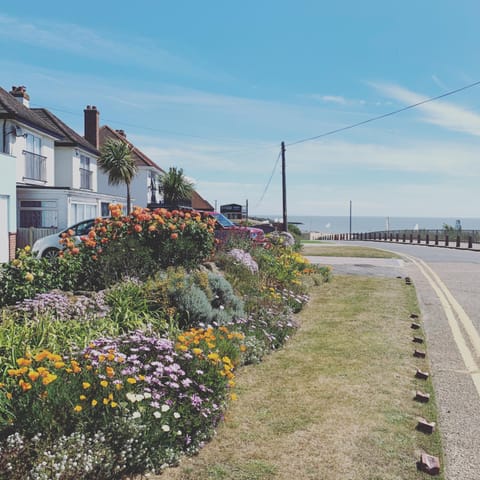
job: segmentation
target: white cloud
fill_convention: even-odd
[[[448,130],[464,133],[476,136],[480,136],[480,115],[458,106],[450,102],[437,100],[416,107],[416,109],[427,115],[423,118],[424,121],[444,128]],[[385,84],[372,84],[377,90],[389,97],[408,105],[419,103],[430,97],[428,97],[409,90],[397,85]]]
[[[127,61],[132,64],[155,70],[172,71],[183,74],[205,76],[212,77],[212,72],[202,71],[191,63],[161,48],[142,38],[128,38],[128,40],[121,38],[109,38],[105,35],[100,35],[95,31],[75,24],[59,23],[37,19],[33,22],[17,18],[0,13],[0,37],[4,37],[10,41],[22,42],[34,47],[66,52],[72,54],[89,58],[100,59],[107,62],[123,64]]]

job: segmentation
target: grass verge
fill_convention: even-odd
[[[400,256],[392,252],[368,247],[354,246],[337,246],[319,245],[307,244],[303,247],[302,254],[310,256],[348,257],[371,258],[401,258]]]
[[[183,459],[179,467],[168,469],[158,478],[164,480],[268,480],[272,479],[327,480],[406,480],[431,478],[415,469],[421,450],[441,456],[439,433],[428,435],[415,430],[418,415],[436,422],[434,398],[425,405],[412,400],[416,389],[433,394],[430,380],[417,380],[414,376],[416,369],[428,370],[427,360],[415,358],[409,314],[418,311],[414,289],[400,280],[345,276],[335,276],[333,281],[314,290],[310,304],[300,315],[301,327],[285,348],[272,354],[261,364],[244,368],[239,372],[237,385],[238,401],[232,404],[215,438],[195,457]]]

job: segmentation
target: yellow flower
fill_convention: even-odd
[[[120,383],[116,383],[118,384],[115,384],[115,389],[117,390],[121,390],[123,387],[124,386]]]
[[[40,374],[36,371],[31,370],[28,374],[29,379],[33,382],[35,381],[39,378]]]
[[[87,397],[85,395],[81,395],[80,394],[79,399],[83,401],[86,400]]]
[[[34,361],[40,362],[47,358],[48,358],[48,356],[52,354],[46,350],[44,350],[35,355],[34,359],[36,360]]]
[[[208,355],[208,359],[213,360],[211,361],[217,362],[219,359],[219,355],[216,353],[211,353],[209,354]]]
[[[235,393],[231,393],[233,394],[230,394],[230,397],[232,401],[236,401],[238,398],[236,394]]]
[[[110,406],[113,408],[115,408],[119,405],[115,402],[113,400],[110,404]]]
[[[7,399],[11,400],[13,396],[10,392],[7,392],[6,395]]]
[[[49,374],[43,378],[42,382],[45,386],[51,383],[57,379],[58,377],[58,376],[53,374]]]
[[[17,365],[21,367],[26,366],[30,366],[32,362],[32,360],[30,359],[22,358],[18,358],[16,361]]]
[[[128,379],[127,377],[127,382],[130,384],[135,384],[137,382],[135,378],[131,377],[129,377]]]
[[[28,245],[27,245],[24,247],[24,251],[28,253],[29,251],[30,253],[31,247]]]
[[[25,275],[25,280],[28,282],[32,282],[34,279],[34,275],[32,273],[28,272]]]
[[[203,352],[201,348],[193,348],[192,351],[195,355],[199,355]]]
[[[66,364],[62,361],[58,361],[54,363],[54,367],[58,369],[63,368],[65,365]]]
[[[98,403],[98,401],[94,399],[91,401],[91,405],[94,406],[96,406]]]
[[[111,401],[107,398],[103,398],[103,404],[105,405],[109,405],[107,404]]]
[[[103,379],[100,383],[101,386],[103,387],[107,387],[108,385],[108,381],[104,380]]]
[[[74,411],[77,412],[81,412],[83,408],[82,407],[81,405],[77,405],[74,407]]]
[[[24,392],[29,390],[33,387],[32,386],[30,383],[26,382],[22,379],[19,380],[19,385],[22,389]]]
[[[112,378],[113,377],[115,373],[113,368],[108,366],[106,368],[106,375],[110,378]]]
[[[83,382],[82,385],[83,389],[87,389],[91,387],[91,384],[87,382]]]

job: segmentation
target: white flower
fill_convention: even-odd
[[[180,436],[181,434],[182,436],[182,431],[180,430],[179,430],[175,433]]]
[[[132,415],[132,419],[140,418],[141,417],[141,413],[139,411],[135,411]]]
[[[154,411],[153,416],[158,419],[159,418],[161,417],[161,413],[158,411]]]
[[[179,419],[181,417],[180,413],[176,412],[174,412],[173,416],[175,417],[173,418]]]
[[[126,395],[127,400],[128,400],[133,403],[136,401],[136,394],[132,392],[128,392]]]
[[[152,397],[151,393],[148,392],[144,392],[144,398],[146,399],[150,399]]]
[[[165,432],[169,432],[170,430],[170,429],[169,425],[165,425],[167,424],[163,425],[162,425],[161,429]]]
[[[164,412],[166,412],[170,410],[170,406],[166,404],[163,404],[161,407],[161,411]]]

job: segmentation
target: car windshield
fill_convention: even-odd
[[[217,221],[219,223],[224,227],[233,227],[236,225],[221,213],[213,213],[212,215]]]

